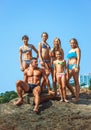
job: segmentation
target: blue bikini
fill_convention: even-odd
[[[32,60],[23,60],[27,63],[26,64],[30,65],[31,61]]]
[[[49,48],[50,50],[50,46],[46,43],[42,43],[42,48],[47,49],[45,48]],[[51,61],[49,60],[43,60],[43,62],[48,63]]]
[[[50,46],[48,44],[44,43],[42,44],[42,48],[50,48]]]
[[[68,59],[77,58],[77,56],[76,52],[69,52],[67,56]],[[74,68],[78,68],[77,64],[68,64],[67,66],[69,70],[72,70]]]
[[[78,68],[77,64],[68,64],[68,66],[67,66],[69,70],[72,70],[74,68]]]
[[[77,58],[77,56],[76,52],[69,52],[67,56],[68,59],[75,58]]]

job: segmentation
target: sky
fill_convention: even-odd
[[[67,62],[67,54],[70,49],[71,49],[70,46],[69,41],[71,38],[75,38],[78,40],[79,46],[81,50],[80,74],[84,74],[91,73],[91,60],[90,62],[91,56],[91,25],[91,0],[44,0],[46,1],[40,0],[0,0],[0,55],[1,59],[0,66],[0,93],[2,92],[16,90],[16,88],[15,84],[17,80],[23,79],[23,74],[20,69],[19,58],[19,47],[23,45],[22,38],[25,34],[29,36],[29,43],[33,44],[36,48],[38,48],[38,44],[41,40],[41,36],[42,32],[47,32],[49,36],[48,40],[47,41],[50,46],[53,47],[53,41],[55,37],[57,37],[61,39],[62,47],[64,51],[65,55],[65,59]],[[35,56],[35,54],[33,51],[33,55]]]

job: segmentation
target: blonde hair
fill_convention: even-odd
[[[52,50],[54,54],[54,57],[56,55],[56,51],[59,51],[63,56],[64,58],[64,52],[62,48],[61,47],[61,40],[60,39],[56,37],[53,42],[54,45],[55,40],[58,40],[59,46],[58,50],[55,49],[55,47],[53,47],[53,50]]]
[[[72,39],[76,45],[76,47],[80,48],[79,47],[77,39],[73,38],[69,41],[70,43]]]
[[[56,37],[53,42],[54,44],[55,40],[58,40],[58,42],[61,48],[61,40],[60,39]]]

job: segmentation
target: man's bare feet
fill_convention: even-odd
[[[23,104],[23,100],[22,99],[18,99],[16,102],[15,100],[13,104],[16,105],[22,105]]]

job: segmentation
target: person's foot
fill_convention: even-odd
[[[36,113],[40,112],[39,111],[39,107],[34,107],[33,111]]]
[[[78,98],[74,97],[76,98],[72,98],[71,100],[72,102],[76,102],[80,99]]]
[[[13,104],[16,105],[22,105],[23,104],[23,100],[22,99],[18,99],[16,102],[15,100]]]
[[[64,98],[64,102],[69,103],[69,100],[65,99]]]
[[[60,102],[63,102],[65,100],[61,99]]]
[[[60,96],[60,92],[58,91],[57,90],[56,96]]]
[[[51,95],[55,95],[55,92],[54,92],[50,90],[49,92],[48,90],[48,94]]]

